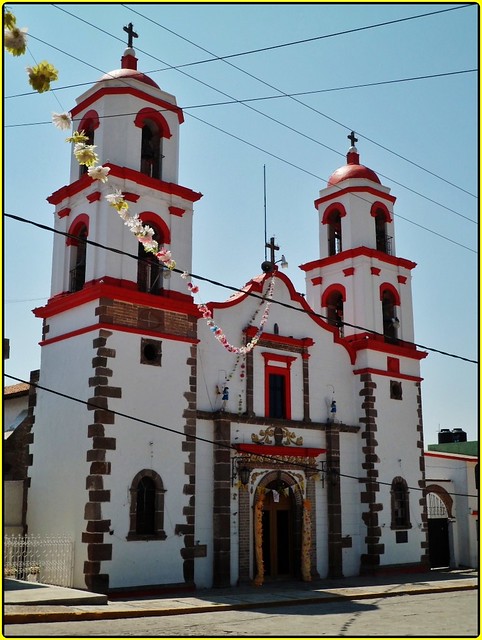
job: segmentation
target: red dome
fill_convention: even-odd
[[[382,183],[375,172],[366,166],[359,164],[359,156],[354,147],[352,147],[347,155],[347,164],[334,171],[328,180],[327,186],[332,186],[338,184],[343,181],[349,179],[367,179],[380,184]]]
[[[117,69],[110,72],[101,77],[99,81],[109,80],[123,78],[131,78],[145,83],[156,88],[160,89],[157,83],[143,73],[134,69],[124,68],[120,68],[122,69]]]

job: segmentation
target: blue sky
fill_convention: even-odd
[[[304,291],[304,274],[297,266],[318,257],[317,216],[313,203],[332,171],[344,164],[350,130],[356,130],[361,162],[374,170],[397,198],[395,209],[397,255],[418,263],[412,277],[416,343],[466,358],[477,360],[478,297],[477,261],[478,231],[478,47],[479,5],[406,3],[346,4],[116,4],[7,4],[17,16],[17,25],[29,27],[29,52],[18,59],[5,53],[4,80],[5,212],[53,226],[53,208],[45,198],[69,180],[69,146],[64,141],[66,135],[49,124],[52,113],[71,109],[77,96],[104,73],[119,67],[125,44],[123,26],[132,21],[139,37],[134,43],[141,70],[149,73],[163,89],[175,95],[186,116],[181,132],[180,183],[205,195],[195,206],[193,272],[239,287],[259,272],[264,252],[263,165],[267,175],[267,232],[277,240],[290,265],[287,273],[299,291]],[[6,218],[4,228],[5,336],[10,339],[11,355],[4,372],[25,379],[40,363],[41,322],[30,311],[46,302],[50,292],[52,234]],[[477,365],[433,352],[422,363],[425,443],[436,442],[438,428],[463,427],[471,440],[477,437]],[[31,93],[24,68],[46,58],[59,69],[58,89],[44,94]],[[205,107],[199,105],[312,91],[318,92],[296,97],[302,104],[286,97],[249,102],[251,109],[239,103]],[[223,300],[230,292],[202,284],[200,301]],[[271,50],[200,64],[190,63],[267,47]],[[284,47],[278,45],[312,38],[317,40]],[[448,75],[400,82],[403,78]]]

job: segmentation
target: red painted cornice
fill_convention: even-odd
[[[200,199],[202,195],[178,184],[167,182],[150,177],[140,172],[126,167],[122,167],[107,162],[104,166],[110,167],[110,176],[114,176],[125,180],[129,180],[140,186],[147,187],[165,193],[176,195],[190,202],[195,202]],[[46,199],[49,203],[55,205],[59,204],[67,198],[75,195],[92,186],[94,181],[85,173],[81,178],[68,185],[62,187]],[[132,200],[132,195],[126,199]]]
[[[161,309],[199,317],[201,315],[197,307],[193,302],[191,297],[177,292],[168,292],[164,295],[154,295],[137,291],[135,283],[118,280],[119,284],[114,284],[96,281],[85,284],[83,289],[77,292],[60,294],[50,299],[45,306],[33,309],[34,316],[42,318],[48,318],[99,299],[104,298],[126,302],[155,309]]]
[[[340,189],[329,195],[323,196],[314,201],[314,205],[317,210],[319,205],[331,200],[335,200],[346,194],[358,192],[366,192],[386,200],[392,203],[396,202],[396,197],[385,193],[375,188],[367,186],[353,186]]]
[[[310,271],[316,268],[321,268],[363,256],[376,259],[380,262],[404,268],[410,270],[416,267],[416,263],[406,259],[392,256],[377,250],[362,246],[354,249],[350,249],[329,257],[309,262],[299,266],[299,268],[306,272]]]
[[[357,369],[353,371],[354,375],[361,375],[369,373],[369,374],[378,375],[389,377],[393,379],[401,379],[416,382],[422,382],[423,378],[416,376],[408,375],[390,371],[371,368],[365,368],[361,369]]]
[[[260,341],[268,341],[287,346],[292,346],[300,348],[308,348],[316,344],[312,338],[307,337],[300,339],[263,332],[260,337]],[[244,331],[247,337],[251,338],[255,336],[258,330],[258,328],[254,326],[248,326]]]
[[[345,338],[356,352],[366,349],[385,353],[391,355],[395,355],[405,357],[416,360],[421,360],[427,357],[428,352],[422,351],[418,351],[416,347],[411,343],[406,343],[401,340],[397,343],[384,342],[384,337],[368,333],[350,335]],[[393,377],[396,377],[395,372]]]
[[[241,453],[246,453],[258,455],[275,456],[309,457],[314,458],[321,454],[326,453],[326,449],[321,448],[317,448],[281,446],[260,444],[234,444],[233,447]]]
[[[98,100],[106,95],[124,95],[128,94],[167,110],[176,113],[180,124],[184,122],[183,110],[178,106],[133,87],[128,86],[127,84],[122,87],[104,87],[100,88],[77,105],[71,109],[71,114],[74,119],[80,112],[88,107]]]

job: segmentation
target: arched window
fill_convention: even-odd
[[[99,125],[99,118],[97,112],[92,109],[85,114],[80,123],[78,130],[83,132],[88,139],[85,143],[87,145],[94,145],[95,129],[97,129]],[[87,165],[79,165],[79,177],[87,173],[88,169]]]
[[[130,527],[127,539],[165,539],[166,535],[163,529],[164,513],[164,495],[165,491],[160,477],[154,470],[144,469],[137,474],[133,480],[130,490]]]
[[[327,320],[330,325],[338,327],[340,336],[343,336],[343,303],[344,299],[342,294],[340,291],[334,290],[327,296],[326,301],[327,315]]]
[[[387,235],[386,230],[386,215],[382,210],[378,209],[374,216],[375,222],[376,244],[376,249],[391,256],[391,244],[392,238]]]
[[[397,316],[396,308],[397,300],[393,291],[389,289],[383,289],[381,297],[383,321],[383,333],[385,342],[394,343],[398,342],[398,332],[399,322]]]
[[[83,222],[78,222],[69,233],[75,236],[67,241],[71,248],[70,255],[70,269],[69,292],[75,292],[81,290],[85,283],[87,245],[86,240],[88,236],[88,230],[87,225]]]
[[[145,118],[142,129],[141,152],[141,163],[140,172],[150,177],[159,179],[161,178],[162,158],[162,141],[161,132],[158,124],[150,118]]]
[[[327,223],[328,225],[328,255],[330,256],[338,254],[342,251],[342,242],[341,213],[338,209],[334,209],[329,214]]]
[[[164,270],[162,264],[153,253],[145,251],[143,244],[139,242],[138,253],[138,267],[137,276],[138,290],[143,292],[160,295],[163,289],[163,276]],[[163,235],[154,224],[148,223],[154,230],[153,239],[157,241],[160,249],[162,248],[164,241]]]
[[[397,477],[393,479],[391,486],[391,529],[404,529],[411,528],[409,502],[409,493],[406,481],[401,477]]]

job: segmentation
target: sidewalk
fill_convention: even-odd
[[[478,577],[476,570],[460,569],[449,571],[434,571],[425,573],[378,577],[361,577],[317,580],[310,583],[295,582],[267,584],[261,587],[246,586],[217,589],[198,589],[190,595],[181,594],[123,600],[118,599],[109,601],[105,595],[70,589],[12,580],[5,580],[3,624],[13,624],[145,617],[259,608],[313,603],[324,604],[343,599],[361,599],[390,597],[405,594],[416,594],[477,589]]]

